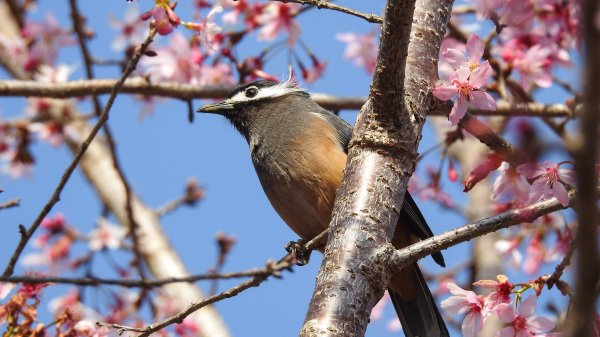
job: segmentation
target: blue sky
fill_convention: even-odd
[[[261,188],[250,160],[247,144],[224,119],[213,115],[197,115],[194,124],[188,123],[186,103],[173,100],[165,100],[155,106],[154,114],[140,121],[139,116],[140,104],[123,94],[117,100],[111,112],[109,123],[118,141],[117,150],[127,177],[136,193],[147,205],[155,207],[180,196],[188,177],[194,176],[206,190],[206,197],[197,208],[183,208],[163,218],[162,222],[170,241],[193,273],[204,273],[214,265],[217,251],[214,238],[219,231],[237,237],[237,242],[225,266],[224,271],[235,271],[264,266],[265,261],[283,256],[285,243],[297,238],[272,209]],[[270,279],[258,288],[254,288],[216,305],[234,336],[284,336],[297,334],[302,324],[321,258],[316,252],[309,265],[283,274],[283,279]],[[311,85],[305,85],[308,91],[349,96],[367,96],[371,77],[342,58],[345,45],[334,38],[336,32],[368,32],[374,26],[357,18],[325,10],[311,10],[299,18],[302,29],[301,37],[319,58],[329,60],[328,71],[322,79]],[[39,142],[34,147],[37,163],[31,177],[15,180],[0,175],[0,187],[4,189],[0,201],[18,196],[22,199],[20,207],[2,212],[0,261],[7,261],[18,240],[17,224],[29,225],[52,193],[71,157],[66,148],[56,148]],[[76,171],[51,214],[63,212],[69,221],[85,234],[92,229],[102,207],[80,172]],[[90,46],[95,57],[102,58],[120,57],[109,47],[117,32],[106,27],[109,13],[120,18],[129,4],[124,1],[80,1],[80,7],[97,34]],[[465,221],[451,212],[443,211],[436,203],[417,201],[436,234],[461,225]],[[67,1],[41,1],[32,18],[41,18],[50,10],[65,26],[70,22]],[[83,78],[83,63],[78,49],[72,46],[61,53],[61,63],[77,66],[72,78]],[[24,106],[25,99],[1,98],[0,113],[5,119],[19,115]],[[444,252],[449,268],[468,257],[469,246],[468,242]],[[342,2],[340,3],[366,12],[381,13],[384,1]],[[281,75],[287,72],[287,56],[282,52],[266,67],[272,74]],[[394,315],[388,309],[383,320],[369,326],[367,337],[386,335],[385,322]],[[265,43],[257,44],[254,39],[245,39],[238,53],[243,56],[265,47]],[[461,184],[443,181],[457,203],[465,201]],[[420,147],[422,152],[438,143],[431,130],[427,127]],[[116,67],[96,67],[98,78],[115,78],[120,75]],[[112,276],[104,259],[95,260],[98,276]],[[56,286],[46,292],[46,299],[66,292],[67,287]],[[420,169],[429,164],[435,166],[440,162],[437,154],[427,157]],[[353,124],[356,111],[342,111],[341,116]],[[425,270],[442,271],[427,258],[423,263]],[[559,102],[565,97],[556,92],[543,99]],[[223,290],[241,281],[221,281],[218,289]],[[142,11],[152,7],[152,1],[138,1],[138,5]],[[121,265],[126,265],[129,254],[116,253]],[[103,293],[89,288],[90,299],[101,298]],[[186,21],[184,7],[183,0],[178,11]],[[164,44],[169,40],[160,36],[155,43]],[[195,100],[194,107],[199,107],[206,102]],[[200,283],[206,291],[210,284]],[[18,267],[17,275],[26,270]],[[84,104],[83,110],[91,108]]]

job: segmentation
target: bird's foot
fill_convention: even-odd
[[[295,265],[302,266],[308,264],[310,257],[312,251],[305,248],[305,244],[307,241],[303,239],[299,239],[298,241],[291,241],[286,244],[285,248],[287,252],[294,254],[297,261]]]

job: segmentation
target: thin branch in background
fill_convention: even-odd
[[[383,23],[383,18],[377,15],[373,14],[367,14],[351,9],[340,6],[323,0],[269,0],[272,1],[276,1],[286,3],[296,3],[304,5],[310,5],[315,6],[319,9],[323,8],[341,12],[347,14],[357,17],[361,18],[371,23],[375,23],[379,24]]]
[[[213,272],[217,274],[220,273],[225,263],[227,257],[231,251],[236,241],[235,237],[229,236],[223,233],[217,233],[216,240],[219,251]],[[211,283],[209,294],[212,295],[216,294],[218,289],[218,283],[219,279],[214,278]]]
[[[19,199],[18,197],[0,204],[0,210],[2,209],[6,209],[19,206],[20,204],[20,197]]]
[[[575,251],[576,245],[576,240],[572,240],[570,244],[569,248],[565,255],[559,264],[555,268],[554,272],[545,280],[548,289],[551,289],[559,280],[562,276],[565,268],[571,264],[571,259]]]
[[[80,286],[100,286],[105,285],[126,287],[127,288],[142,288],[149,289],[162,286],[173,283],[191,283],[199,281],[233,279],[268,275],[271,271],[265,267],[261,269],[252,269],[244,271],[227,273],[217,273],[199,274],[176,278],[177,277],[151,280],[152,279],[111,279],[91,277],[73,278],[64,277],[22,276],[0,277],[0,282],[18,283],[39,284],[51,283],[60,284],[70,284]]]
[[[141,278],[145,280],[146,276],[142,263],[143,260],[140,252],[136,230],[137,226],[134,219],[131,201],[131,188],[125,176],[116,152],[116,147],[113,135],[108,123],[106,121],[103,126],[114,167],[124,187],[126,196],[126,203],[125,207],[127,213],[129,233],[133,243],[133,250],[135,258],[134,264],[136,267]],[[85,26],[85,19],[79,10],[77,0],[69,0],[73,28],[77,35],[79,46],[83,57],[87,79],[94,79],[93,65],[93,61],[86,42],[88,35]],[[100,101],[97,95],[92,95],[93,103],[96,115],[100,115],[102,110]]]
[[[134,70],[141,57],[148,46],[153,40],[156,30],[152,29],[145,40],[136,50],[127,67],[121,77],[115,84],[104,109],[98,120],[87,137],[82,143],[78,152],[71,163],[64,172],[57,186],[52,195],[34,221],[23,235],[10,260],[2,275],[9,276],[13,274],[16,263],[26,244],[55,204],[59,201],[61,193],[84,154],[87,149],[99,131],[108,119],[108,115],[111,108],[121,87],[122,87],[126,79]]]
[[[256,275],[251,279],[216,295],[207,298],[199,302],[193,303],[184,310],[160,322],[155,323],[142,328],[137,328],[102,322],[95,322],[99,326],[105,326],[118,329],[119,335],[126,331],[136,332],[141,333],[136,337],[146,337],[170,325],[177,323],[181,323],[185,318],[201,308],[213,303],[235,296],[243,291],[253,287],[257,287],[270,277],[281,277],[281,271],[286,270],[290,270],[297,262],[296,253],[289,253],[277,262],[268,262],[265,268],[266,273],[262,274]],[[311,240],[302,247],[303,251],[307,252],[321,247],[324,243],[324,239],[330,231],[326,230]]]
[[[184,196],[169,202],[162,206],[157,208],[154,212],[158,217],[162,217],[174,211],[183,205],[194,206],[201,200],[204,198],[204,189],[198,185],[197,180],[191,176],[186,183]]]
[[[497,152],[502,156],[504,160],[510,163],[515,167],[525,161],[526,159],[521,151],[517,151],[512,144],[492,130],[485,124],[472,115],[467,113],[459,123],[460,127],[467,131],[491,149]]]

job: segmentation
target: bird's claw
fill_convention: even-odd
[[[287,243],[285,247],[286,251],[293,254],[296,259],[296,265],[301,266],[307,265],[310,259],[311,251],[306,249],[304,245],[306,241],[302,239],[297,240],[299,241],[291,241]]]

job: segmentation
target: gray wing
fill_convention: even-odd
[[[409,192],[406,192],[400,215],[401,220],[411,225],[409,227],[419,239],[423,240],[433,236],[433,234],[424,217]],[[348,146],[352,133],[352,127],[344,120],[331,112],[324,109],[319,109],[318,113],[322,115],[326,120],[334,126],[337,131],[342,147],[347,154],[348,151]],[[441,252],[437,252],[431,255],[435,262],[445,268],[445,264],[443,256]]]

